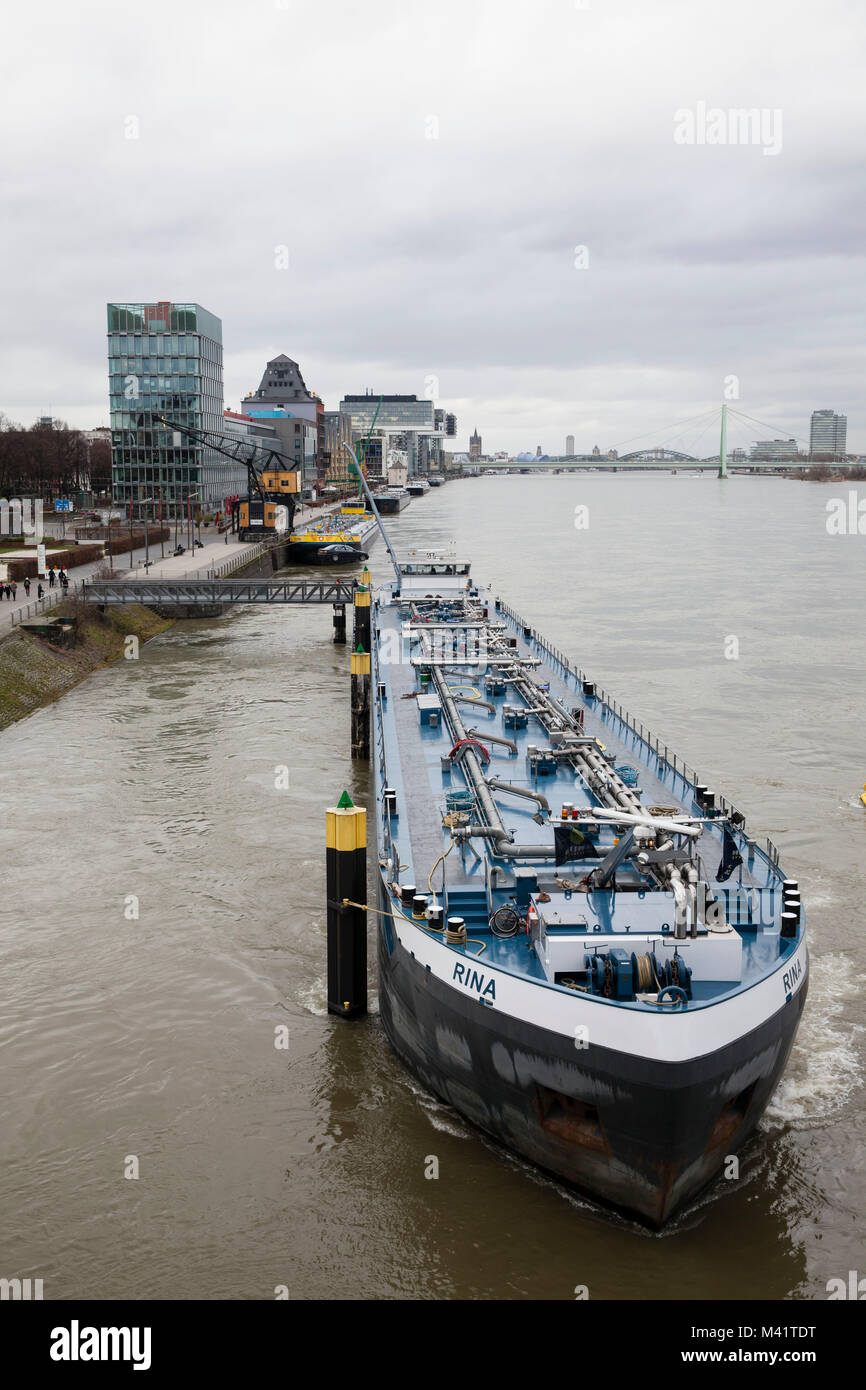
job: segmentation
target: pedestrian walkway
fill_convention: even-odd
[[[205,542],[202,549],[188,550],[181,556],[168,555],[164,558],[153,558],[153,548],[151,548],[150,562],[147,568],[141,558],[135,568],[127,570],[124,576],[139,579],[147,577],[173,579],[209,576],[213,569],[239,565],[247,556],[261,547],[261,542],[242,542],[232,539],[226,544],[224,536]]]
[[[230,539],[205,529],[202,549],[185,549],[183,556],[162,555],[163,548],[170,552],[171,542],[158,542],[112,558],[111,563],[114,578],[131,577],[140,579],[146,577],[173,579],[188,578],[225,577],[227,571],[238,567],[262,548],[262,542],[240,542],[227,532]],[[31,580],[31,593],[28,599],[19,581],[17,600],[0,600],[0,634],[6,633],[15,625],[51,608],[63,599],[58,586],[50,590],[47,579],[43,579],[44,599],[37,600],[38,579]],[[81,590],[81,582],[88,579],[109,562],[109,557],[70,569],[69,597]],[[338,508],[340,502],[321,508],[297,508],[294,520],[295,529]]]
[[[114,556],[113,573],[115,578],[141,577],[185,578],[204,577],[212,572],[238,567],[247,556],[252,557],[261,547],[261,543],[242,543],[235,541],[226,545],[223,537],[215,537],[193,552],[186,551],[183,556],[152,560],[145,570],[146,553],[144,547],[130,555]],[[41,580],[44,593],[43,600],[37,600],[38,580],[31,580],[31,593],[28,599],[19,581],[17,600],[0,600],[0,635],[21,622],[33,618],[55,606],[64,597],[58,584],[51,590],[47,579]],[[68,596],[72,597],[81,590],[82,582],[88,580],[107,563],[107,559],[75,568],[71,573]],[[154,549],[151,545],[148,555],[153,556]]]

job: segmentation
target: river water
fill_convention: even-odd
[[[866,536],[828,534],[826,502],[853,489],[772,479],[695,477],[683,473],[463,479],[417,500],[388,526],[400,548],[455,542],[484,580],[746,813],[753,833],[769,833],[803,890],[813,959],[810,999],[791,1064],[737,1182],[724,1183],[659,1237],[603,1213],[489,1144],[416,1085],[389,1050],[378,1022],[371,950],[371,1015],[350,1025],[325,1014],[324,811],[345,787],[360,804],[368,797],[367,769],[350,761],[347,649],[332,646],[330,608],[247,608],[215,621],[185,622],[0,736],[3,888],[0,903],[0,1277],[42,1277],[46,1298],[272,1298],[280,1285],[293,1297],[569,1299],[584,1284],[593,1298],[825,1298],[827,1280],[864,1267],[864,927],[866,623],[862,622]],[[387,554],[379,541],[370,562],[376,579],[388,576]],[[439,1180],[423,1176],[430,1155],[439,1158]]]

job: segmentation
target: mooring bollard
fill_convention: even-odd
[[[343,792],[337,806],[326,810],[327,956],[328,1012],[347,1018],[363,1015],[367,1008],[367,958],[366,911],[363,906],[349,906],[344,902],[365,905],[367,896],[366,847],[366,809],[354,806],[347,793]]]
[[[346,644],[346,617],[345,604],[339,603],[333,604],[333,627],[334,631],[333,640],[334,644]]]
[[[353,643],[356,649],[360,645],[367,654],[371,651],[371,593],[368,585],[363,585],[354,593],[354,626]],[[369,580],[369,572],[365,569],[362,573],[362,582],[365,577]]]
[[[371,662],[370,654],[359,645],[358,649],[352,652],[350,658],[351,701],[351,754],[353,758],[369,758],[370,750],[370,708]]]

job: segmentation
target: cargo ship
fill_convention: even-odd
[[[747,834],[744,816],[505,604],[473,581],[469,561],[427,555],[398,559],[389,543],[396,576],[378,592],[373,610],[372,735],[379,868],[376,914],[381,1022],[394,1050],[424,1086],[498,1144],[590,1197],[658,1229],[696,1198],[752,1137],[786,1064],[806,999],[809,961],[798,884],[784,875],[776,848]]]
[[[411,498],[409,491],[405,488],[390,487],[375,493],[375,502],[380,514],[396,514],[410,504]]]
[[[430,490],[429,482],[424,478],[410,478],[407,483],[406,488],[411,497],[422,496]]]
[[[311,525],[292,532],[288,539],[288,564],[309,563],[315,564],[341,562],[348,563],[366,558],[370,546],[378,534],[378,525],[375,516],[365,506],[348,504]]]

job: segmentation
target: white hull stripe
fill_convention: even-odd
[[[482,1001],[491,1009],[549,1031],[637,1057],[665,1062],[685,1062],[724,1048],[773,1017],[803,985],[809,968],[806,942],[768,977],[721,1002],[696,1008],[630,1009],[614,1003],[530,981],[485,963],[483,957],[460,953],[436,940],[431,934],[396,916],[391,922],[402,947],[462,997]]]

